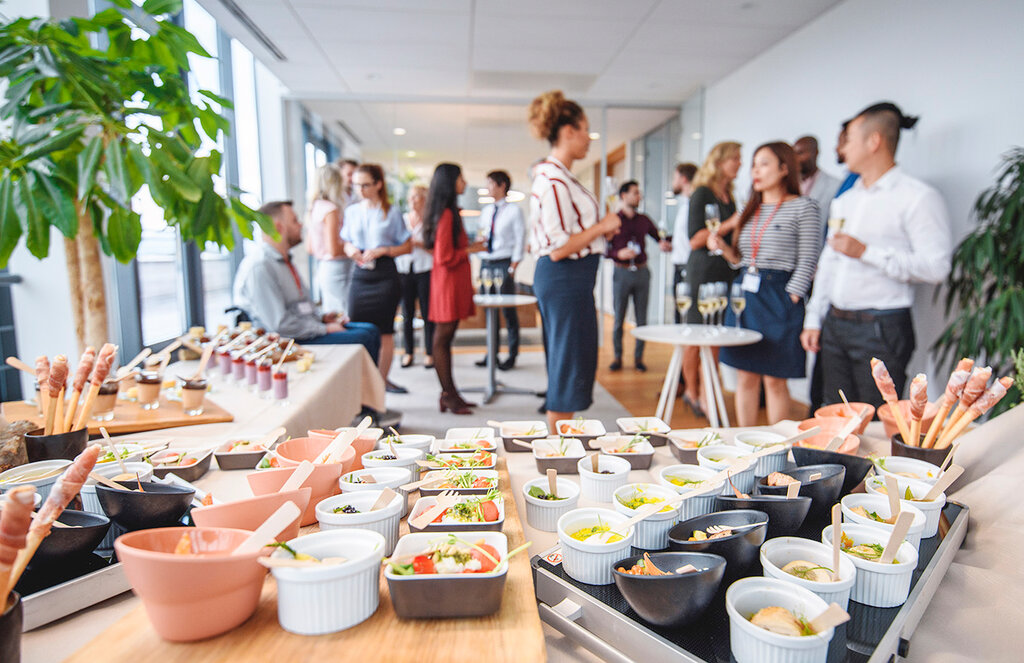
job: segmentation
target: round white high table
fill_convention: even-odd
[[[703,384],[711,386],[705,390],[708,398],[708,416],[712,427],[730,426],[720,378],[711,348],[716,347],[750,345],[762,340],[762,334],[753,330],[715,325],[689,324],[642,325],[633,329],[632,334],[638,339],[647,342],[673,345],[674,349],[664,382],[655,416],[670,425],[677,387],[682,367],[683,348],[693,346],[699,347]]]
[[[500,393],[525,394],[535,395],[537,391],[509,387],[497,381],[496,370],[498,349],[499,321],[499,309],[531,305],[537,302],[537,298],[529,295],[511,294],[475,294],[474,299],[474,304],[479,307],[484,308],[486,312],[487,356],[487,363],[488,381],[486,386],[465,388],[461,391],[468,392],[480,391],[484,393],[482,401],[486,404],[492,402],[496,395]]]

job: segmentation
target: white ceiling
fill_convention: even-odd
[[[547,147],[529,137],[525,124],[525,104],[540,91],[558,87],[588,107],[592,126],[600,123],[596,109],[603,105],[649,107],[644,110],[609,110],[609,144],[610,148],[667,120],[696,89],[727,74],[839,2],[827,0],[234,0],[287,58],[280,62],[217,0],[199,0],[231,35],[241,40],[308,107],[332,126],[339,119],[361,140],[363,157],[385,163],[429,169],[440,160],[460,161],[473,178],[493,167],[505,167],[517,178]],[[391,134],[395,125],[408,129],[404,137]],[[416,158],[405,157],[407,150],[416,150]]]

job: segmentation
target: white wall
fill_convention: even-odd
[[[817,136],[822,146],[819,164],[834,175],[840,172],[834,161],[834,146],[840,123],[867,105],[880,100],[894,100],[906,114],[922,116],[915,130],[903,133],[897,157],[900,167],[939,188],[947,202],[956,238],[962,237],[974,223],[969,212],[978,193],[990,184],[1000,156],[1012,146],[1024,144],[1024,75],[1024,44],[1019,33],[1024,21],[1024,3],[1017,0],[990,0],[967,2],[956,0],[847,0],[706,90],[703,135],[704,151],[720,139],[742,141],[744,165],[736,189],[744,199],[749,183],[748,167],[754,147],[775,138],[790,141],[807,132]],[[932,306],[933,287],[919,287],[915,309],[918,349],[910,369],[933,371],[926,352],[944,325],[942,308]]]

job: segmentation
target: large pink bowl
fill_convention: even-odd
[[[234,556],[229,554],[252,533],[242,529],[174,527],[142,530],[124,534],[115,540],[114,548],[133,590],[141,599],[147,614],[157,633],[166,640],[182,642],[199,640],[221,634],[243,623],[256,611],[267,570],[255,561],[264,552],[260,550],[248,555]],[[175,555],[173,551],[185,531],[191,535],[194,547],[201,555]]]
[[[798,430],[803,431],[818,425],[821,429],[820,433],[795,443],[796,446],[813,448],[824,449],[832,439],[849,421],[847,417],[815,417],[801,422],[798,426]],[[836,451],[848,454],[855,455],[859,449],[861,439],[855,434],[849,434]]]
[[[298,466],[304,460],[314,461],[326,448],[333,438],[295,438],[281,443],[274,449],[281,467],[285,468]],[[360,457],[356,449],[356,445],[354,444],[343,453],[341,463],[343,467],[342,474],[356,469],[354,466]]]
[[[820,407],[814,413],[814,418],[830,418],[837,417],[841,418],[851,416],[850,411],[844,402]],[[856,413],[861,412],[865,406],[868,408],[868,413],[862,420],[860,425],[854,431],[855,434],[864,434],[867,426],[875,416],[875,407],[867,403],[851,402],[850,405]]]
[[[272,493],[252,497],[225,503],[195,508],[191,509],[191,515],[197,527],[226,527],[254,531],[284,503],[290,501],[296,504],[303,513],[309,505],[312,487],[307,486],[293,491]],[[277,541],[284,542],[297,537],[302,516],[296,518],[275,537]]]
[[[339,479],[344,471],[343,464],[329,464],[325,465],[314,465],[312,472],[302,486],[312,488],[308,503],[304,510],[300,525],[305,526],[313,524],[317,521],[315,507],[322,500],[340,493]],[[276,494],[281,488],[294,471],[293,467],[251,472],[245,476],[254,495]]]

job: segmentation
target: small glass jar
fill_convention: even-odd
[[[204,401],[208,388],[208,380],[205,378],[183,378],[179,376],[180,385],[182,389],[182,402],[184,413],[188,416],[197,416],[202,414],[204,410]]]
[[[113,419],[120,383],[119,381],[111,380],[106,380],[99,388],[94,404],[92,418],[97,421],[109,421]]]
[[[288,375],[286,371],[282,370],[274,373],[272,377],[273,383],[273,392],[275,400],[282,404],[287,402],[288,396]]]
[[[143,410],[152,410],[159,408],[159,397],[162,385],[162,375],[157,370],[143,370],[136,375],[137,398],[139,403]]]

